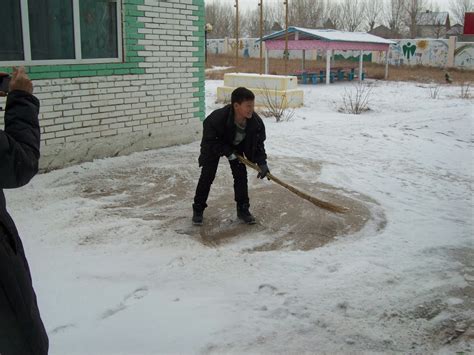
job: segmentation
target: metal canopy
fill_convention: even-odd
[[[288,27],[288,48],[297,50],[326,49],[351,50],[363,50],[386,51],[390,44],[395,44],[395,42],[373,35],[363,32],[350,32],[327,29],[309,29],[297,27]],[[282,30],[266,36],[261,39],[265,42],[266,48],[271,50],[284,49],[280,43],[285,41],[286,30]]]
[[[290,26],[287,31],[285,30],[278,31],[262,38],[266,48],[265,65],[265,71],[268,75],[268,51],[273,50],[285,50],[285,47],[289,50],[301,50],[304,52],[307,50],[314,50],[321,49],[326,51],[327,60],[326,61],[326,70],[327,74],[326,83],[329,83],[330,60],[329,59],[332,54],[333,50],[355,50],[360,51],[360,72],[362,72],[362,59],[363,51],[382,51],[386,52],[386,64],[385,77],[388,77],[388,54],[391,44],[395,44],[395,42],[370,34],[363,32],[349,32],[330,29],[310,29]],[[284,40],[288,32],[288,38],[287,47]],[[361,74],[358,79],[361,80]]]

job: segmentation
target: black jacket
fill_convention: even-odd
[[[201,152],[199,158],[199,165],[201,166],[222,156],[229,156],[236,148],[233,144],[236,128],[234,121],[234,110],[230,104],[222,108],[214,111],[203,121],[203,136],[201,144]],[[247,120],[245,140],[237,147],[237,152],[245,154],[246,158],[255,163],[260,164],[266,163],[266,156],[264,144],[266,137],[264,124],[261,118],[254,112],[252,118]]]
[[[40,142],[40,131],[38,119],[39,107],[39,101],[33,96],[23,91],[13,91],[8,95],[5,111],[5,131],[0,130],[0,353],[7,355],[26,354],[43,355],[48,353],[48,337],[41,319],[33,286],[28,264],[21,241],[13,221],[7,211],[3,189],[20,187],[28,183],[38,170],[38,166]]]
[[[39,107],[39,102],[37,98],[25,92],[19,91],[13,91],[8,96],[5,111],[5,131],[0,130],[0,224],[8,231],[12,234],[17,234],[15,226],[6,209],[6,204],[3,189],[20,187],[28,183],[38,170],[38,163],[40,155],[39,151],[40,145],[40,131],[38,119]]]

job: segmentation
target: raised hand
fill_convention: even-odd
[[[9,91],[19,90],[24,91],[30,94],[34,93],[33,92],[33,85],[31,81],[28,77],[25,71],[24,67],[17,67],[19,68],[14,67],[13,70],[12,78],[10,82]]]

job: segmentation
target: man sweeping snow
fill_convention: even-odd
[[[237,159],[237,154],[243,155],[251,161],[257,164],[260,170],[257,176],[262,179],[269,173],[264,144],[266,138],[265,127],[261,118],[254,112],[255,98],[253,92],[240,86],[231,93],[231,104],[214,111],[203,122],[203,134],[199,159],[199,164],[202,168],[194,199],[192,221],[194,225],[203,225],[203,214],[211,187],[215,177],[220,157],[225,155],[229,162],[234,181],[234,195],[237,206],[237,217],[248,224],[255,224],[255,219],[249,210],[248,184],[246,167]]]

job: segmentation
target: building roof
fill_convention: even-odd
[[[379,25],[372,30],[367,33],[384,38],[389,39],[398,39],[402,38],[402,36],[394,31],[391,30],[387,27],[383,25]]]
[[[452,26],[450,30],[445,33],[448,35],[458,35],[463,34],[464,27],[460,24],[456,24]]]
[[[417,17],[417,25],[420,26],[426,26],[445,25],[447,24],[449,16],[449,12],[434,12],[428,11],[426,12],[420,13]]]
[[[357,42],[362,43],[385,44],[393,44],[395,42],[364,32],[349,32],[330,29],[310,29],[290,26],[288,29],[288,36],[290,40],[295,40],[296,34],[298,34],[298,40],[314,40],[342,42]],[[266,36],[262,38],[263,41],[272,40],[281,40],[285,38],[285,29]]]

